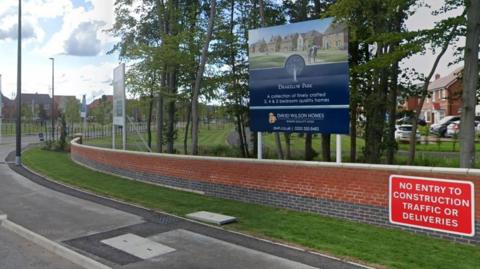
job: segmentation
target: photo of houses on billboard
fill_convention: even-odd
[[[311,65],[340,62],[348,61],[348,32],[345,25],[333,23],[333,17],[321,20],[315,20],[298,23],[293,27],[286,25],[251,30],[249,33],[249,57],[250,69],[280,68],[285,66],[288,58],[292,55],[298,55],[303,58],[305,65]]]

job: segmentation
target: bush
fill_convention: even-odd
[[[240,151],[236,148],[232,148],[231,146],[223,145],[214,145],[216,146],[204,147],[199,147],[199,155],[204,156],[208,156],[227,157],[241,157],[241,155]]]
[[[70,144],[68,143],[63,143],[59,141],[56,141],[48,140],[44,142],[41,148],[44,150],[52,151],[56,151],[60,152],[64,151],[65,152],[70,152]]]

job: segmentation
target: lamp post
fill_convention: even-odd
[[[55,117],[54,113],[55,111],[54,106],[55,108],[54,93],[54,67],[55,59],[53,58],[49,58],[52,62],[52,95],[51,114],[52,132],[52,141],[56,140],[55,139]]]
[[[3,141],[2,136],[3,113],[3,101],[2,84],[2,74],[0,74],[0,145]]]
[[[19,0],[18,13],[18,35],[17,39],[18,43],[17,54],[17,100],[16,135],[16,155],[15,164],[20,167],[21,163],[21,92],[22,76],[21,72],[22,68],[21,66],[22,52],[21,44],[22,46],[22,23],[21,19],[22,11],[22,0]]]

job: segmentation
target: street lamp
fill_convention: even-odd
[[[55,133],[55,125],[54,108],[55,104],[54,97],[54,67],[55,59],[53,58],[49,58],[52,62],[52,96],[51,113],[52,131],[52,141],[56,140],[55,139],[54,135]]]
[[[18,43],[17,54],[17,100],[16,135],[16,155],[15,164],[19,167],[21,164],[21,92],[22,76],[21,72],[22,68],[21,66],[22,52],[22,23],[21,19],[22,11],[22,0],[19,0],[18,13],[18,35],[17,39]]]

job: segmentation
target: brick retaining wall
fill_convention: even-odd
[[[462,169],[419,167],[355,164],[342,164],[311,162],[264,160],[188,156],[180,155],[156,154],[113,150],[82,145],[72,142],[71,156],[74,161],[95,169],[131,178],[168,186],[192,190],[213,196],[298,210],[311,212],[383,226],[395,227],[461,242],[480,245],[480,185],[480,169]],[[473,238],[393,225],[388,222],[388,178],[392,174],[472,181],[475,185],[476,234]]]

